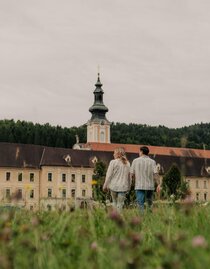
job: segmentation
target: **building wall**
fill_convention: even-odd
[[[186,180],[188,181],[191,192],[191,197],[192,195],[193,200],[198,201],[202,201],[202,202],[210,200],[210,185],[209,178],[205,177],[187,177]]]
[[[0,168],[0,203],[5,205],[14,204],[31,210],[46,209],[53,209],[56,207],[61,208],[63,207],[67,209],[74,205],[77,200],[87,200],[92,198],[92,182],[93,168],[82,168],[49,166],[45,166],[40,169],[12,168]],[[22,199],[17,194],[18,190],[22,190]],[[22,181],[18,180],[18,175],[22,172]],[[30,174],[34,174],[34,181],[30,181]],[[6,173],[10,173],[10,180],[6,179]],[[9,189],[11,199],[6,197]],[[52,191],[50,196],[49,189]],[[33,195],[30,194],[33,190]],[[51,180],[50,177],[50,172],[51,174]]]
[[[28,209],[34,210],[38,209],[39,205],[39,187],[40,171],[39,169],[17,168],[11,168],[0,168],[0,203],[5,205],[10,204],[18,204],[18,206],[24,207]],[[22,195],[17,192],[21,189]],[[8,177],[8,173],[11,175]]]

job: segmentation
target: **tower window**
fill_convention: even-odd
[[[100,138],[101,142],[105,142],[105,135],[104,131],[101,131],[100,136]]]

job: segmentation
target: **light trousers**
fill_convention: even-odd
[[[121,211],[123,207],[125,199],[126,199],[126,192],[119,192],[111,191],[112,203],[114,208],[115,208],[119,211]]]

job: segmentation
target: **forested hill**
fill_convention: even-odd
[[[204,149],[202,148],[210,149],[210,123],[202,123],[193,125],[186,127],[173,129],[162,126],[155,127],[139,124],[111,123],[111,141],[114,143],[139,144],[163,146],[198,148]],[[0,142],[7,142],[29,144],[45,145],[46,146],[71,148],[76,141],[75,137],[76,133],[79,137],[81,143],[86,143],[86,124],[79,127],[63,128],[60,126],[52,126],[48,123],[43,125],[39,124],[33,124],[32,122],[8,120],[0,120]]]

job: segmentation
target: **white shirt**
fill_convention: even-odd
[[[128,161],[125,165],[120,159],[111,160],[106,174],[105,184],[110,190],[118,192],[125,192],[129,190],[130,190],[130,175],[129,177],[130,169],[130,164]]]
[[[131,168],[131,174],[134,174],[135,176],[135,190],[154,190],[154,174],[158,173],[157,167],[155,161],[150,158],[149,156],[144,155],[140,157],[135,159],[134,158]]]

